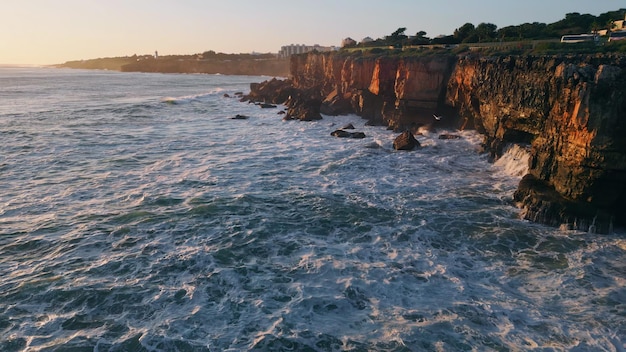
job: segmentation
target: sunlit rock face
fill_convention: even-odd
[[[609,56],[573,56],[569,57],[525,57],[465,58],[459,60],[448,84],[447,101],[458,108],[461,117],[484,133],[486,149],[496,158],[506,143],[529,143],[531,147],[529,174],[521,183],[514,197],[525,210],[525,217],[530,220],[555,225],[567,224],[578,229],[602,232],[610,232],[612,224],[624,225],[626,213],[626,61],[623,57]]]
[[[436,55],[404,57],[400,55],[362,56],[337,53],[310,53],[291,57],[291,88],[280,88],[281,95],[292,94],[286,105],[295,106],[304,95],[309,105],[322,105],[315,113],[334,114],[357,113],[372,124],[386,126],[397,131],[444,127],[475,128],[484,135],[484,148],[494,159],[499,157],[507,144],[530,144],[529,175],[523,179],[515,196],[527,219],[548,224],[608,233],[613,225],[626,225],[626,60],[620,56],[569,56],[549,57],[513,56],[487,57]],[[433,115],[445,117],[434,120]]]
[[[370,124],[388,126],[397,131],[433,124],[433,113],[450,110],[445,105],[445,95],[448,79],[454,66],[455,56],[449,55],[435,55],[420,57],[403,57],[398,55],[372,56],[345,55],[329,53],[318,53],[291,57],[291,72],[295,87],[303,89],[317,86],[326,103],[342,107],[351,106],[351,111],[369,120]],[[457,121],[452,117],[444,122],[448,125],[452,125]],[[337,109],[321,109],[332,113]],[[344,114],[346,109],[340,109]]]

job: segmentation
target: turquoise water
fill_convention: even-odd
[[[267,77],[143,74],[34,68],[0,68],[0,351],[238,351],[243,350],[294,351],[519,351],[623,351],[626,347],[626,237],[621,233],[601,235],[555,229],[520,220],[511,198],[524,169],[524,154],[514,149],[495,165],[479,153],[480,135],[465,131],[458,140],[438,140],[438,133],[425,131],[418,138],[424,147],[414,152],[395,152],[391,146],[396,133],[368,125],[356,116],[328,117],[316,122],[282,121],[277,109],[263,109],[228,97]],[[368,136],[360,141],[330,137],[330,132],[350,122]],[[231,120],[237,113],[251,117],[246,120]]]

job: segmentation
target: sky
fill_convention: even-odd
[[[428,37],[452,34],[455,29],[468,22],[477,25],[482,22],[492,23],[502,27],[530,22],[550,23],[563,19],[566,13],[576,12],[596,15],[626,7],[625,0],[356,0],[164,0],[2,0],[0,7],[0,64],[45,65],[75,60],[148,54],[158,51],[159,55],[194,54],[211,50],[225,53],[278,52],[282,45],[297,44],[339,46],[343,38],[350,37],[358,41],[367,36],[377,39],[390,34],[400,27],[406,27],[407,36],[424,30]]]

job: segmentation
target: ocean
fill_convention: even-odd
[[[511,197],[526,169],[528,156],[524,148],[511,148],[500,161],[491,164],[480,150],[481,135],[472,131],[425,131],[417,137],[423,147],[410,152],[392,150],[395,133],[354,116],[325,117],[315,122],[283,121],[278,111],[240,102],[234,95],[269,77],[128,73],[41,68],[0,68],[0,351],[622,351],[626,350],[626,234],[601,235],[548,227],[521,220]],[[363,140],[332,137],[329,133],[350,123],[367,135]],[[443,132],[458,134],[460,139],[438,140]],[[239,114],[249,119],[232,119]]]

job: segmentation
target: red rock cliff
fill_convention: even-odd
[[[367,57],[353,56],[346,56],[330,53],[292,56],[291,69],[294,86],[300,89],[318,88],[327,108],[322,110],[330,114],[347,112],[335,107],[350,106],[349,110],[369,120],[373,124],[379,124],[401,129],[432,123],[432,113],[445,109],[444,100],[447,80],[452,70],[455,58],[449,55],[402,58],[398,56]]]
[[[579,229],[609,233],[613,224],[626,226],[626,58],[619,56],[525,57],[496,57],[482,58],[441,55],[421,57],[382,56],[376,57],[347,56],[337,53],[312,53],[291,57],[291,81],[281,92],[290,92],[292,106],[302,107],[302,96],[324,114],[356,113],[374,123],[400,130],[433,123],[432,114],[446,112],[448,127],[474,127],[484,134],[484,147],[495,159],[501,154],[504,146],[512,142],[530,145],[529,174],[524,177],[515,196],[527,219],[554,225],[566,224]]]
[[[525,142],[531,144],[530,173],[522,181],[515,197],[525,209],[525,217],[531,220],[557,225],[565,223],[580,229],[608,232],[612,223],[623,225],[626,214],[626,61],[623,57],[609,56],[575,56],[571,57],[513,57],[460,59],[448,83],[447,101],[459,109],[459,114],[484,133],[486,147],[496,158],[505,143]]]

